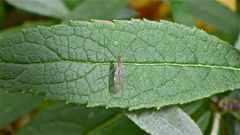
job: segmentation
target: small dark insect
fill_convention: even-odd
[[[114,88],[119,91],[120,90],[122,89],[123,85],[123,66],[122,68],[123,61],[121,57],[118,57],[117,62],[115,66],[114,81]]]

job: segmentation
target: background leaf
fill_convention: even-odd
[[[115,19],[118,14],[123,9],[127,7],[128,1],[129,0],[86,0],[80,4],[65,18],[64,22],[66,22],[70,20],[70,19],[75,20],[84,20],[97,19],[101,19],[108,20]]]
[[[235,44],[235,46],[239,51],[240,49],[240,32],[237,40]]]
[[[150,111],[144,112],[138,111],[140,112],[129,113],[127,116],[139,126],[147,132],[151,134],[152,135],[192,135],[202,135],[201,131],[200,130],[197,126],[191,119],[191,118],[186,115],[180,108],[174,107],[170,107],[172,108],[162,109],[159,111]]]
[[[212,112],[213,113],[211,109],[211,105],[212,103],[210,99],[206,98],[204,99],[199,100],[186,104],[185,104],[181,106],[182,110],[188,114],[196,123],[199,127],[203,133],[204,134],[210,134],[210,129],[211,131],[212,125],[213,116]]]
[[[64,100],[69,102],[86,103],[90,106],[96,106],[117,107],[135,109],[153,107],[160,107],[171,104],[184,103],[207,97],[217,93],[240,88],[240,55],[239,51],[227,43],[202,31],[184,26],[164,21],[159,23],[145,20],[133,20],[131,21],[115,21],[114,23],[103,21],[86,22],[84,21],[74,22],[70,25],[58,25],[51,27],[40,27],[26,30],[7,37],[0,40],[0,75],[1,81],[0,86],[1,90],[6,90],[14,92],[21,91],[46,94],[50,98]],[[124,79],[123,88],[119,93],[112,93],[109,88],[109,77],[110,67],[119,55],[123,58]]]
[[[197,121],[197,123],[202,132],[206,132],[207,129],[210,124],[211,119],[211,115],[212,115],[210,111],[206,111],[206,113],[205,111]]]
[[[35,96],[30,94],[14,93],[6,93],[2,91],[0,91],[0,128],[2,128],[6,126],[17,119],[29,112],[35,107],[41,103],[43,99],[41,96]]]
[[[108,134],[121,135],[125,134],[132,135],[140,134],[142,135],[147,134],[129,120],[124,114],[124,113],[117,110],[111,109],[113,110],[108,110],[100,108],[94,108],[88,109],[84,107],[71,105],[66,105],[57,103],[36,115],[32,121],[16,135],[51,135],[55,134],[60,135],[77,135],[81,134],[92,135],[104,135]]]
[[[61,0],[6,0],[8,3],[16,7],[30,12],[39,14],[41,15],[54,17],[59,18],[63,18],[67,16],[68,12],[69,12],[67,7],[63,4]]]
[[[221,118],[219,130],[218,134],[221,135],[237,135],[239,134],[235,134],[235,128],[239,128],[238,127],[234,125],[239,123],[234,118],[234,117],[228,114],[224,114],[226,115],[222,115]]]
[[[46,26],[54,25],[55,23],[51,21],[41,21],[37,22],[27,22],[22,25],[7,29],[3,30],[5,31],[0,31],[0,38],[8,35],[14,33],[21,31],[24,29],[30,28],[35,26],[35,27],[39,25]]]
[[[188,26],[192,26],[196,25],[194,23],[193,17],[189,11],[188,7],[185,5],[184,4],[182,1],[183,0],[168,0],[169,4],[170,2],[171,10],[174,20],[178,23],[183,24]]]
[[[68,8],[72,10],[73,9],[84,1],[86,0],[61,0],[64,2],[62,3],[66,3],[65,4]],[[89,10],[89,12],[90,12],[90,11]]]
[[[5,10],[4,1],[2,0],[0,0],[0,21],[1,19],[0,24],[0,30],[3,29],[4,21],[5,14]]]
[[[236,1],[237,11],[238,17],[239,17],[240,17],[240,2],[238,1]],[[237,19],[240,19],[240,18],[239,18]],[[240,30],[240,29],[239,28],[239,30]]]
[[[137,15],[138,14],[135,10],[128,8],[125,8],[121,9],[115,17],[116,18],[121,20],[122,19],[128,19],[133,17]]]
[[[207,0],[202,1],[198,0],[199,1],[186,0],[182,0],[182,1],[190,10],[193,15],[201,20],[206,23],[227,34],[229,34],[233,36],[235,36],[238,34],[239,24],[238,19],[236,14],[235,14],[226,7],[222,5],[215,0]]]
[[[189,115],[193,115],[198,109],[204,105],[205,101],[203,98],[202,100],[198,100],[187,104],[185,104],[180,108]]]

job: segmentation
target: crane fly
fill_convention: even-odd
[[[110,75],[109,73],[110,76],[109,77],[109,86],[110,90],[112,93],[116,93],[122,90],[123,86],[123,61],[122,57],[118,57],[116,61],[116,63],[111,65],[109,71]]]
[[[115,65],[114,80],[114,88],[118,91],[122,89],[123,85],[123,69],[122,65],[123,63],[123,59],[120,57],[119,56]]]

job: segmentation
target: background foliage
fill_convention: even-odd
[[[205,1],[177,0],[69,0],[0,0],[0,59],[0,135],[9,135],[13,134],[28,135],[50,135],[57,134],[62,135],[67,134],[71,135],[86,134],[115,134],[119,135],[126,134],[134,135],[139,134],[178,134],[189,135],[193,134],[230,135],[240,135],[240,116],[239,71],[239,52],[235,48],[240,49],[240,27],[239,23],[240,11],[240,2],[237,0],[211,0]],[[18,57],[14,60],[11,54],[12,48],[8,50],[4,48],[10,46],[14,43],[21,42],[19,36],[21,32],[26,33],[26,37],[30,39],[37,36],[34,32],[36,29],[43,30],[47,29],[51,31],[60,26],[70,26],[76,27],[84,23],[75,21],[69,25],[69,20],[91,21],[91,19],[112,20],[120,19],[129,20],[133,18],[143,19],[144,18],[155,21],[160,21],[161,26],[155,34],[152,30],[147,42],[159,41],[161,37],[167,35],[159,30],[166,28],[169,32],[178,36],[185,37],[187,42],[180,47],[183,48],[187,46],[194,48],[194,43],[198,44],[201,38],[208,39],[201,47],[203,48],[220,44],[225,47],[217,49],[207,53],[203,49],[199,49],[206,54],[197,57],[211,61],[211,57],[215,57],[213,63],[220,67],[225,66],[235,70],[230,72],[225,68],[221,70],[212,71],[215,77],[206,80],[213,83],[205,85],[209,87],[199,89],[199,91],[207,89],[198,97],[192,93],[188,93],[190,103],[172,106],[165,105],[187,102],[180,97],[175,97],[176,102],[167,103],[168,99],[161,99],[156,103],[165,102],[160,106],[166,106],[159,110],[153,109],[147,109],[144,107],[161,107],[152,105],[148,106],[146,105],[129,109],[135,109],[144,108],[136,111],[130,111],[122,108],[121,104],[116,106],[121,108],[107,108],[98,107],[90,108],[83,104],[72,104],[56,100],[50,96],[39,95],[34,89],[29,91],[16,86],[15,89],[6,89],[11,84],[11,80],[21,72],[22,66],[15,67],[4,64],[3,62],[15,62],[22,58]],[[140,24],[144,22],[151,28],[158,25],[156,22],[134,20],[127,22],[115,22],[116,26],[113,31],[120,29],[121,25],[130,30],[133,26],[144,27]],[[113,27],[99,21],[93,21],[89,25],[90,28],[94,25],[104,26],[109,29]],[[176,87],[177,92],[183,90],[184,79],[178,84],[172,82],[170,85]],[[199,74],[196,80],[189,80],[186,86],[190,86],[194,83],[199,84],[198,79],[202,79]],[[170,56],[172,50],[169,46],[161,49],[164,50],[161,54],[170,50],[165,56]],[[27,49],[20,47],[15,49],[21,54],[21,52],[30,53]],[[128,41],[120,39],[125,36],[120,34],[115,40],[122,42]],[[166,38],[166,44],[171,45],[172,38]],[[205,30],[207,34],[196,29],[192,29],[193,26]],[[185,75],[190,72],[197,73],[192,69],[186,69]],[[151,96],[144,95],[145,101],[151,100]],[[194,33],[193,39],[190,39],[190,30]],[[225,81],[217,83],[217,78],[221,78]],[[32,81],[40,75],[40,73],[30,79]],[[46,89],[47,92],[54,92],[54,89]],[[174,24],[161,20],[166,20],[178,23]],[[183,60],[187,60],[191,55],[187,55]],[[144,58],[138,59],[136,63],[141,62]],[[69,98],[60,97],[60,99],[66,100]],[[168,75],[175,71],[169,70]],[[200,74],[207,73],[204,69]],[[143,49],[145,44],[139,44]],[[182,24],[190,27],[181,26],[177,24]],[[34,42],[41,42],[39,38]],[[29,72],[36,72],[30,68]],[[141,69],[146,73],[147,69]],[[64,29],[63,33],[69,31]],[[177,27],[179,31],[174,31]],[[23,93],[14,93],[18,91]],[[195,64],[203,64],[196,62]],[[166,74],[163,78],[167,78]]]

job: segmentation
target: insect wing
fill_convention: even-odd
[[[120,57],[117,62],[115,67],[114,80],[114,88],[117,90],[121,90],[123,86],[123,70],[122,65],[123,63]]]

